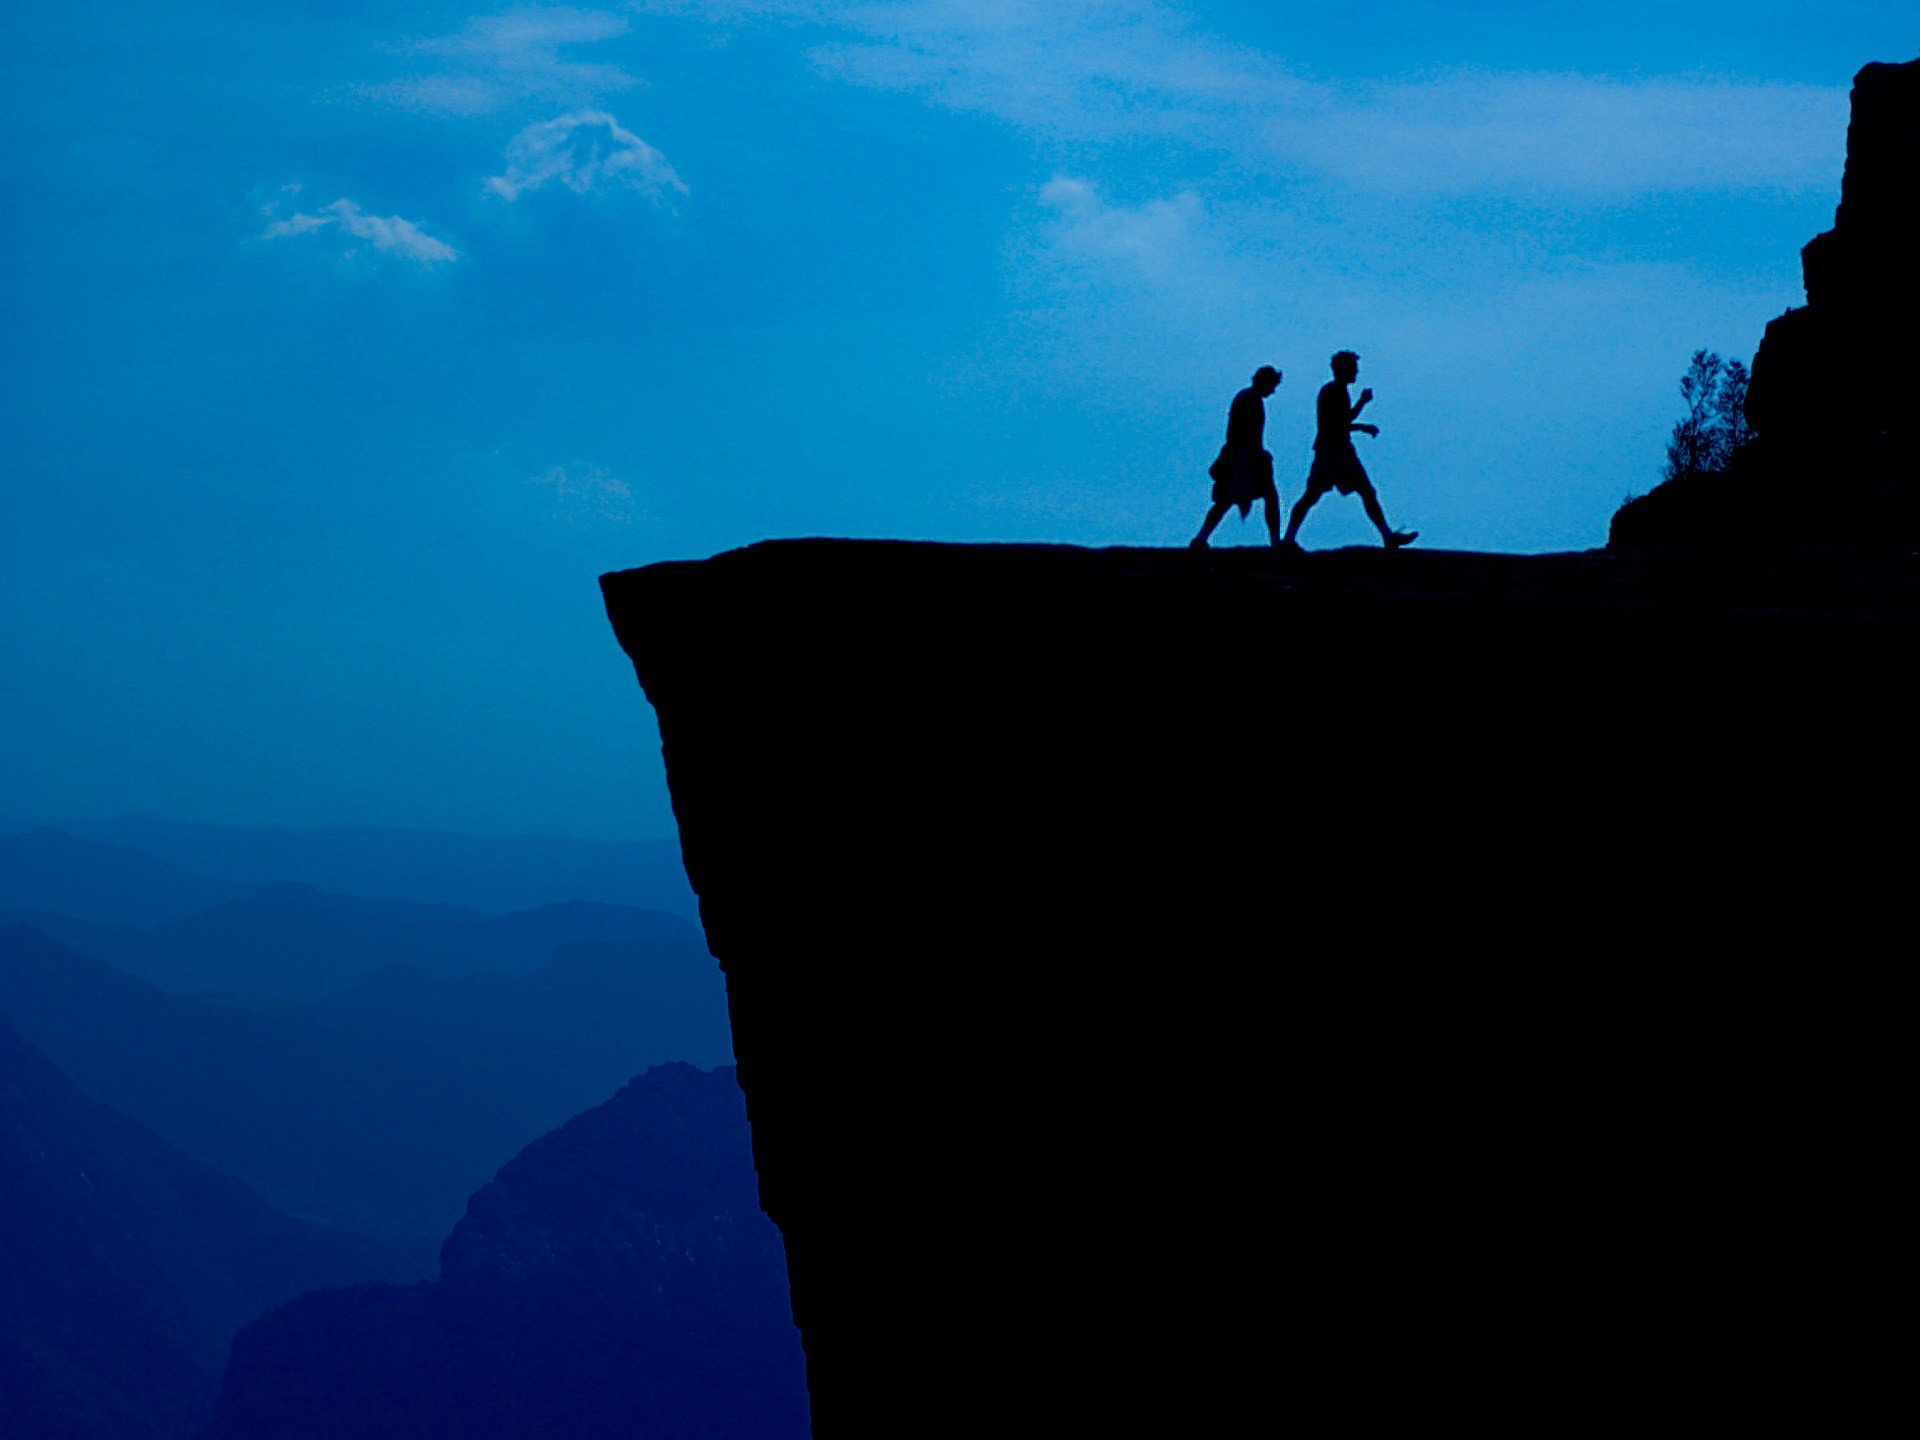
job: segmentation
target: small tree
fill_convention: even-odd
[[[1666,479],[1723,472],[1729,467],[1736,452],[1753,437],[1744,412],[1750,373],[1741,361],[1726,361],[1711,351],[1697,349],[1679,386],[1688,413],[1676,423],[1667,446]]]
[[[1721,388],[1723,363],[1717,354],[1702,349],[1696,351],[1680,383],[1680,390],[1688,412],[1675,425],[1667,446],[1666,480],[1717,471],[1717,404]]]
[[[1750,376],[1747,367],[1737,359],[1726,363],[1715,409],[1715,418],[1724,451],[1722,468],[1731,463],[1734,454],[1754,437],[1746,415],[1746,402]]]

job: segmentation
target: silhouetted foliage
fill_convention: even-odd
[[[1703,349],[1695,352],[1679,386],[1688,413],[1676,423],[1668,443],[1664,479],[1723,473],[1732,463],[1734,455],[1753,437],[1744,411],[1750,373],[1740,360],[1725,361],[1716,353]]]
[[[1914,263],[1920,211],[1920,62],[1866,65],[1854,78],[1841,199],[1832,227],[1802,247],[1800,259],[1807,302],[1771,320],[1752,356],[1750,394],[1747,373],[1703,351],[1695,355],[1682,389],[1688,410],[1672,436],[1662,485],[1620,507],[1610,527],[1609,545],[1765,543],[1909,543],[1920,538],[1920,372],[1920,349],[1911,342],[1920,325],[1920,275]]]

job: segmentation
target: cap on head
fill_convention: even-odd
[[[1343,374],[1351,375],[1357,373],[1360,356],[1349,350],[1342,350],[1333,354],[1330,361],[1332,372],[1337,376]]]
[[[1263,385],[1276,386],[1280,383],[1282,376],[1280,371],[1270,365],[1263,365],[1256,370],[1252,377],[1252,382],[1257,386]]]

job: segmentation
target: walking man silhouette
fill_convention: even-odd
[[[1244,520],[1256,498],[1261,500],[1271,545],[1279,545],[1279,498],[1274,483],[1272,456],[1263,448],[1265,398],[1273,394],[1282,381],[1281,371],[1264,364],[1253,374],[1250,386],[1237,393],[1230,405],[1225,442],[1209,471],[1213,481],[1212,502],[1198,534],[1190,543],[1189,549],[1206,550],[1209,538],[1229,509],[1237,505]]]
[[[1304,494],[1291,511],[1282,546],[1297,547],[1297,534],[1311,507],[1332,488],[1343,494],[1359,494],[1368,519],[1374,524],[1387,548],[1395,550],[1416,540],[1418,532],[1391,530],[1375,491],[1351,441],[1354,431],[1377,437],[1379,427],[1359,421],[1359,416],[1374,396],[1370,388],[1362,391],[1357,403],[1350,400],[1349,387],[1358,376],[1359,358],[1354,352],[1342,350],[1331,357],[1332,381],[1322,387],[1317,398],[1315,452]]]

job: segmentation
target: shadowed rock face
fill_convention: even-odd
[[[1758,437],[1725,474],[1679,478],[1622,508],[1612,524],[1613,544],[1729,540],[1846,540],[1910,538],[1920,534],[1920,294],[1920,59],[1905,64],[1869,64],[1855,78],[1846,168],[1834,228],[1814,238],[1801,253],[1808,304],[1770,322],[1754,359],[1746,413]]]
[[[1254,1423],[1472,1420],[1480,1429],[1533,1434],[1576,1417],[1836,1415],[1854,1402],[1834,1357],[1865,1345],[1850,1280],[1882,1263],[1893,1045],[1888,922],[1905,926],[1906,856],[1870,820],[1909,804],[1903,667],[1920,623],[1920,569],[1798,555],[1601,554],[1536,558],[1338,551],[1289,564],[1260,555],[817,542],[785,543],[605,577],[609,614],[656,710],[688,868],[727,985],[764,1204],[784,1231],[818,1438],[1006,1434],[1235,1434]]]
[[[805,1402],[795,1331],[782,1310],[783,1266],[779,1238],[756,1207],[740,1095],[731,1072],[670,1063],[654,1069],[522,1151],[476,1194],[443,1248],[439,1281],[415,1286],[370,1285],[306,1294],[252,1324],[237,1337],[209,1440],[724,1440],[804,1440]]]

